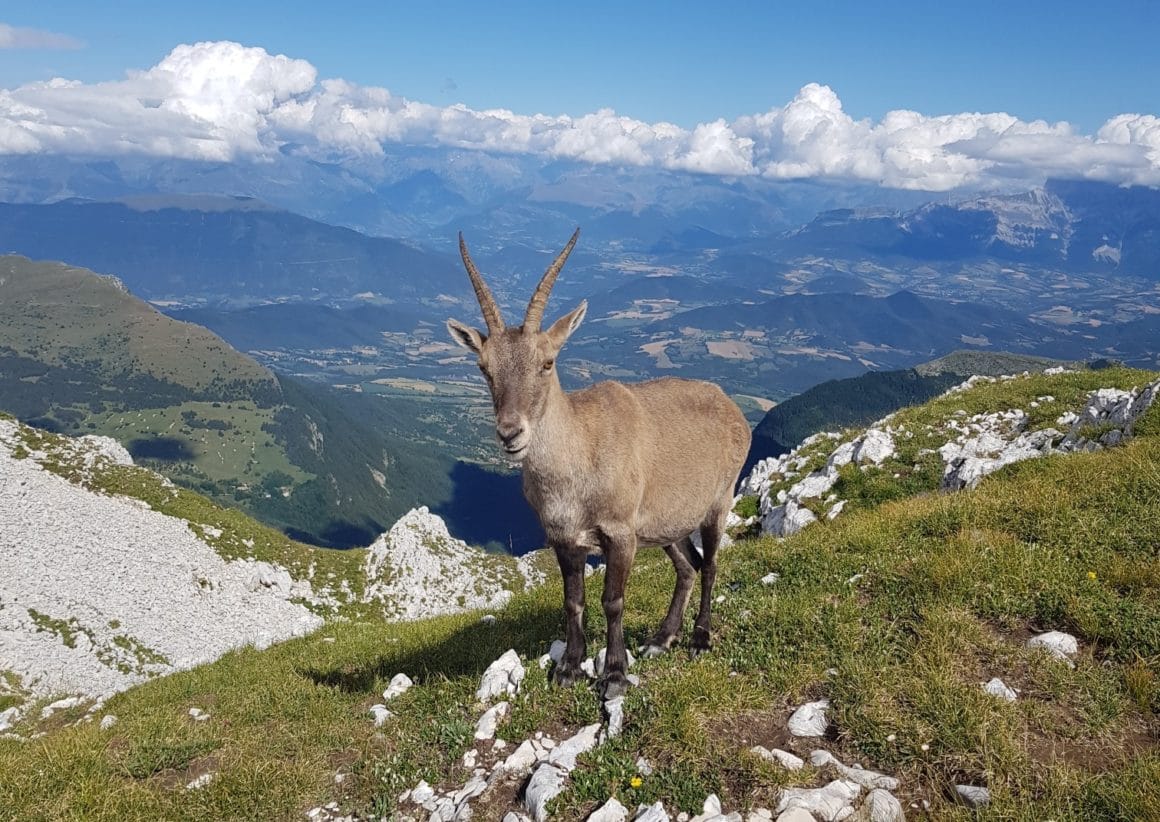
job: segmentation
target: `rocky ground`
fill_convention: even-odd
[[[903,471],[941,470],[936,487],[946,492],[974,488],[982,478],[1016,462],[1061,453],[1096,450],[1114,446],[1132,435],[1134,423],[1150,408],[1160,391],[1160,380],[1136,390],[1101,388],[1089,393],[1078,408],[1061,407],[1054,396],[1044,394],[1029,402],[1027,410],[1017,408],[971,415],[964,409],[957,409],[947,418],[913,425],[894,413],[857,432],[824,432],[813,435],[787,454],[760,461],[740,484],[739,495],[759,498],[760,532],[786,538],[822,518],[832,520],[841,514],[849,502],[837,492],[844,469],[901,479]],[[979,385],[1031,378],[1026,373],[1001,377],[972,377],[947,391],[941,399],[951,398]],[[1051,424],[1032,424],[1031,411],[1050,409],[1055,417]],[[907,448],[905,456],[919,461],[909,465],[902,452],[903,441],[923,444],[919,449]],[[1067,373],[1060,367],[1046,370],[1047,375]],[[936,454],[940,462],[929,464]]]

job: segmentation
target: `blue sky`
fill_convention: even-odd
[[[437,105],[462,102],[475,109],[502,107],[521,113],[581,114],[605,107],[648,122],[669,121],[685,127],[722,117],[728,120],[783,104],[808,82],[830,85],[853,117],[879,117],[888,110],[904,108],[931,114],[1004,111],[1023,119],[1065,120],[1090,133],[1115,113],[1160,111],[1160,3],[1138,0],[1103,2],[837,2],[595,3],[361,2],[326,5],[202,0],[197,4],[56,2],[22,3],[6,2],[0,22],[72,36],[85,44],[77,50],[0,50],[0,88],[58,75],[87,82],[120,79],[127,69],[148,69],[178,44],[207,40],[231,40],[310,61],[323,77],[338,77]]]
[[[0,154],[155,155],[217,161],[272,155],[287,148],[329,161],[372,161],[387,155],[392,144],[434,145],[734,176],[851,181],[933,191],[1018,187],[1058,176],[1160,186],[1160,3],[1153,0],[970,2],[743,2],[437,3],[342,3],[338,12],[314,5],[207,0],[192,5],[147,2],[83,3],[69,2],[8,3],[0,14]]]

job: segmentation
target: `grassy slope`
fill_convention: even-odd
[[[670,810],[698,811],[707,792],[717,791],[727,807],[772,806],[780,785],[827,782],[809,769],[788,775],[743,753],[753,743],[808,751],[812,746],[787,740],[782,729],[792,706],[823,695],[832,699],[836,733],[823,745],[841,757],[900,776],[904,801],[930,800],[936,819],[1160,819],[1160,750],[1156,733],[1160,696],[1160,410],[1156,406],[1127,445],[1116,450],[1019,463],[984,481],[976,491],[954,495],[924,494],[855,511],[783,542],[742,542],[723,553],[714,652],[693,662],[683,650],[638,666],[646,685],[629,693],[625,735],[584,758],[556,808],[561,818],[578,818],[614,793],[628,806],[663,798]],[[331,624],[316,635],[269,649],[233,653],[211,666],[161,679],[116,697],[105,708],[121,721],[104,733],[93,723],[61,729],[26,744],[0,740],[0,807],[17,808],[22,818],[290,818],[333,798],[352,810],[390,810],[394,796],[418,780],[461,785],[469,775],[458,764],[478,715],[471,698],[483,668],[509,646],[533,658],[560,632],[558,581],[514,599],[491,626],[470,615],[399,625],[362,621]],[[538,728],[560,733],[600,718],[591,689],[554,689],[534,666],[500,736],[517,742]],[[664,612],[673,574],[660,551],[643,551],[629,588],[625,622],[631,644],[643,642]],[[988,385],[954,399],[947,410],[1021,407],[1037,394],[1077,392],[1108,383],[1107,372]],[[1071,630],[1083,643],[1074,669],[1022,648],[1030,631]],[[364,711],[397,671],[407,671],[420,684],[392,706],[397,716],[378,732]],[[977,815],[950,802],[953,783],[989,784],[994,803]],[[979,686],[996,675],[1022,692],[1013,704],[992,699]],[[207,769],[220,774],[208,787],[188,792],[180,786]],[[630,785],[641,753],[657,768],[637,788]],[[595,650],[603,619],[591,608],[587,618]],[[188,719],[194,705],[214,714],[205,724]],[[589,602],[598,603],[599,578],[589,581]],[[758,582],[770,570],[782,575],[773,587]],[[1115,381],[1139,381],[1140,373],[1116,372]],[[913,414],[935,416],[936,406],[923,406]],[[339,786],[333,773],[351,774]]]
[[[453,495],[451,456],[411,442],[427,433],[422,422],[409,417],[414,405],[394,400],[346,396],[322,386],[281,379],[204,328],[170,319],[116,285],[114,281],[78,267],[0,255],[0,408],[51,430],[111,435],[127,446],[137,459],[187,487],[235,505],[300,538],[335,547],[369,544],[389,524],[417,504],[437,505]]]
[[[251,359],[236,352],[218,336],[200,326],[174,321],[120,288],[111,286],[111,280],[80,268],[49,262],[33,262],[19,256],[2,256],[0,262],[0,308],[1,342],[21,354],[52,365],[90,360],[93,352],[100,352],[101,367],[107,374],[140,373],[197,391],[235,381],[266,383],[273,389],[274,375]]]

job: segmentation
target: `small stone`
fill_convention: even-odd
[[[990,803],[990,794],[988,789],[980,786],[960,785],[955,786],[956,793],[962,802],[969,807],[976,809],[984,807]]]
[[[767,822],[773,819],[772,811],[767,808],[759,807],[752,810],[746,818],[745,822]]]
[[[787,770],[794,771],[799,770],[805,765],[804,760],[789,752],[779,749],[774,749],[770,750],[759,745],[751,747],[750,751],[764,759],[779,765]]]
[[[789,719],[787,725],[791,734],[800,737],[818,737],[824,735],[829,723],[826,714],[830,704],[827,698],[813,702],[807,703],[796,709]]]
[[[552,642],[548,651],[548,655],[552,662],[559,663],[563,656],[566,649],[566,642],[557,639]]]
[[[654,770],[650,763],[643,757],[638,757],[635,764],[637,771],[641,776],[646,777],[653,775]]]
[[[531,822],[530,818],[523,814],[509,811],[502,819],[502,822]]]
[[[524,773],[530,771],[537,761],[537,756],[531,740],[525,740],[516,749],[503,763],[502,767],[506,771],[517,773]]]
[[[102,719],[99,726],[101,730],[107,730],[113,727],[119,721],[117,715],[107,714]]]
[[[1004,683],[1002,679],[995,677],[982,686],[984,691],[1005,701],[1014,702],[1017,698],[1016,692]]]
[[[208,785],[213,781],[215,774],[211,772],[203,774],[186,784],[186,790],[198,790]]]
[[[382,694],[384,701],[389,701],[404,693],[414,685],[413,681],[404,673],[398,673],[393,677],[388,686]]]
[[[462,762],[463,768],[470,770],[475,768],[478,754],[475,749],[470,749],[463,754]]]
[[[488,667],[481,678],[481,683],[476,693],[477,700],[487,703],[496,696],[516,694],[526,673],[517,653],[514,649],[509,649]]]
[[[1074,636],[1063,632],[1051,631],[1034,636],[1027,641],[1027,648],[1043,648],[1059,659],[1068,660],[1078,652],[1078,642]]]
[[[599,723],[586,726],[568,739],[560,743],[551,753],[548,759],[549,763],[557,766],[566,772],[570,772],[576,766],[576,757],[593,749],[597,742],[597,735],[600,729]]]
[[[896,734],[890,733],[892,734],[887,735],[886,740],[886,741],[890,742],[894,742],[897,738]]]
[[[628,809],[624,806],[614,797],[613,797],[595,811],[587,818],[588,822],[624,822],[628,817]]]
[[[769,586],[775,584],[779,580],[780,576],[777,572],[770,572],[761,578],[760,581],[763,585]]]
[[[853,802],[861,792],[861,787],[857,783],[841,780],[836,780],[820,788],[807,789],[801,788],[787,788],[782,790],[779,796],[778,812],[780,813],[794,807],[804,809],[819,819],[835,822],[848,816]]]
[[[477,723],[473,737],[478,740],[487,740],[494,738],[499,720],[506,716],[510,707],[510,702],[502,701],[487,710],[480,718]]]
[[[411,801],[416,804],[422,805],[434,798],[435,794],[434,790],[425,780],[421,780],[415,788],[411,792]]]
[[[189,708],[189,716],[196,721],[207,721],[211,715],[196,707]]]
[[[389,719],[394,715],[382,704],[376,704],[371,706],[368,712],[372,715],[375,727],[381,727]]]
[[[567,777],[566,772],[552,764],[543,763],[533,773],[525,790],[524,805],[537,822],[544,822],[548,819],[547,806],[551,801],[563,791],[564,784]]]
[[[897,779],[878,772],[861,768],[857,766],[848,767],[827,751],[818,749],[811,752],[811,764],[819,768],[827,766],[832,766],[843,780],[855,783],[866,788],[879,788],[889,790],[894,790],[898,788],[899,784]]]
[[[888,791],[877,787],[869,793],[864,808],[869,822],[905,822],[905,814],[899,801]]]
[[[493,624],[497,621],[495,615],[491,614],[486,614],[481,617],[480,622],[484,624]]]
[[[500,751],[505,749],[507,745],[506,741],[500,738],[496,738],[493,744],[493,750]]]
[[[633,822],[670,822],[670,817],[664,808],[663,804],[659,801],[651,806],[640,805],[637,812],[633,817]]]
[[[624,718],[623,708],[624,696],[619,696],[604,702],[604,711],[607,717],[607,738],[611,739],[619,736],[623,728]]]

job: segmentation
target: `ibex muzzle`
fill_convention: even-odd
[[[590,549],[603,552],[607,565],[602,603],[607,620],[607,657],[603,689],[606,699],[625,692],[627,656],[621,627],[624,591],[638,545],[662,545],[675,566],[678,581],[666,616],[650,644],[650,653],[668,649],[678,636],[698,569],[701,576],[701,601],[693,632],[693,653],[708,650],[716,554],[733,497],[733,490],[750,445],[749,425],[738,408],[715,384],[669,378],[634,384],[603,382],[569,394],[562,390],[555,365],[558,352],[585,317],[586,301],[542,331],[540,326],[551,288],[578,238],[579,229],[546,271],[529,303],[522,327],[505,328],[500,311],[460,236],[460,252],[487,324],[486,334],[450,319],[447,324],[453,340],[475,353],[491,392],[496,418],[496,434],[506,455],[522,464],[524,494],[537,513],[563,573],[567,648],[552,677],[564,685],[579,679],[586,648],[583,626],[585,560]],[[704,550],[698,554],[689,537],[697,530]]]

